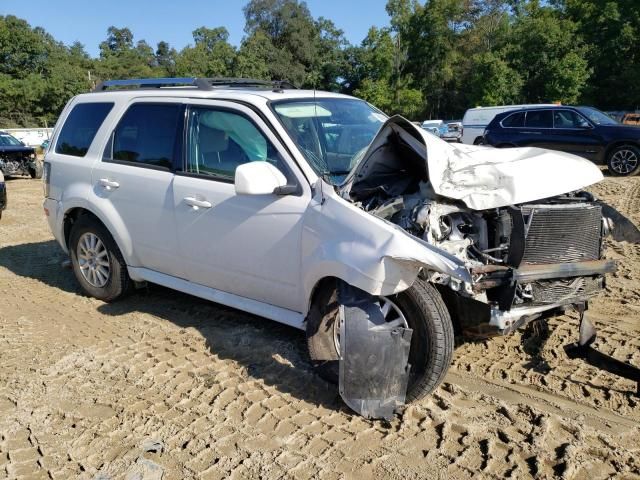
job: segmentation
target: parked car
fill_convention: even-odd
[[[623,115],[621,119],[621,123],[627,125],[640,125],[640,113],[627,113]]]
[[[7,197],[6,186],[2,172],[0,170],[0,219],[2,218],[2,214],[5,209],[6,209],[7,203]]]
[[[501,106],[479,107],[471,108],[466,111],[462,121],[463,133],[461,137],[461,142],[470,145],[484,145],[484,131],[489,124],[494,118],[497,115],[504,112],[521,109],[527,107],[531,107],[540,106],[540,103],[536,105],[511,105]]]
[[[584,157],[598,164],[606,164],[611,174],[620,176],[633,175],[640,170],[640,128],[633,126],[619,124],[609,116],[592,107],[553,106],[521,109],[517,111],[504,113],[496,116],[486,129],[484,137],[487,144],[499,147],[531,146],[567,152]]]
[[[429,132],[438,137],[442,137],[443,134],[446,129],[446,124],[445,126],[442,120],[426,120],[422,122],[421,128]]]
[[[69,255],[76,279],[84,293],[108,302],[117,300],[142,282],[152,282],[305,330],[311,362],[322,377],[340,384],[339,392],[350,407],[368,417],[388,416],[398,404],[426,396],[441,383],[452,360],[455,332],[466,330],[485,336],[507,334],[533,320],[555,315],[573,306],[583,306],[603,288],[605,274],[616,270],[615,261],[604,259],[605,221],[600,204],[582,188],[602,180],[602,173],[593,163],[569,154],[535,149],[501,150],[449,144],[398,116],[389,118],[362,100],[340,94],[292,89],[283,84],[248,80],[153,79],[105,82],[93,92],[76,96],[64,108],[45,159],[45,213],[56,240]]]
[[[42,163],[37,160],[34,148],[26,146],[22,142],[6,132],[0,132],[0,171],[6,176],[25,175],[29,175],[33,178],[42,178]]]
[[[442,139],[448,141],[461,142],[463,131],[462,122],[461,120],[445,121],[444,123],[446,127],[441,136]]]

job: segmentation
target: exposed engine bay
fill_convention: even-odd
[[[35,155],[29,153],[17,152],[0,152],[0,171],[2,171],[5,176],[26,175],[32,175],[35,170]]]
[[[485,209],[470,208],[464,201],[443,196],[435,191],[425,154],[414,142],[415,138],[399,129],[391,129],[384,138],[377,138],[359,167],[343,185],[340,194],[371,214],[397,225],[412,235],[461,260],[472,274],[473,284],[464,284],[442,273],[424,270],[423,274],[434,284],[449,287],[448,291],[453,293],[461,317],[473,317],[471,328],[476,333],[507,333],[544,314],[552,314],[565,307],[585,302],[604,288],[604,274],[616,270],[615,262],[602,260],[603,240],[608,231],[608,224],[602,212],[602,207],[588,192],[579,190],[543,199]],[[465,310],[473,310],[473,315],[464,315]]]

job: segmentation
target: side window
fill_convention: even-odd
[[[268,139],[251,120],[241,114],[219,109],[204,107],[195,107],[190,110],[188,126],[187,157],[186,172],[188,173],[214,177],[224,181],[234,181],[235,171],[238,166],[247,162],[262,161],[270,162],[275,166],[286,176],[290,183],[292,179],[290,172],[280,154]]]
[[[525,126],[528,128],[553,128],[552,110],[534,110],[526,112],[526,117]]]
[[[123,116],[114,132],[110,149],[112,153],[106,153],[106,159],[171,169],[173,165],[173,160],[176,155],[176,141],[179,137],[179,132],[182,124],[180,120],[182,108],[180,104],[155,104],[139,103],[131,106]]]
[[[589,126],[589,123],[580,115],[573,111],[569,110],[558,110],[554,112],[554,128],[566,128],[571,129],[584,127]]]
[[[80,157],[85,156],[96,134],[106,117],[113,107],[114,103],[81,103],[75,105],[67,117],[57,140],[55,151],[56,153]]]
[[[503,127],[515,128],[518,127],[523,127],[525,122],[525,112],[518,112],[508,116],[501,122]]]

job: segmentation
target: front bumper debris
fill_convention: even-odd
[[[636,382],[636,395],[640,397],[640,368],[634,366],[616,359],[599,351],[591,346],[595,342],[597,335],[596,328],[586,316],[586,307],[582,304],[579,308],[580,318],[579,337],[578,342],[570,344],[565,346],[565,351],[568,357],[572,359],[581,358],[594,367],[601,369],[613,374]]]
[[[411,342],[412,330],[401,327],[388,327],[376,297],[343,282],[338,281],[338,290],[340,333],[339,390],[342,398],[349,407],[366,418],[382,418],[390,420],[398,407],[402,406],[405,402],[410,370],[408,361]]]

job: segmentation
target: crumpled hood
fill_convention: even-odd
[[[400,138],[404,145],[423,158],[426,163],[427,175],[433,189],[439,195],[464,202],[470,209],[481,210],[529,202],[559,195],[584,188],[602,180],[603,176],[599,168],[590,161],[571,154],[530,147],[502,149],[487,147],[450,144],[421,129],[400,116],[394,116],[384,124],[364,154],[362,159],[347,178],[341,189],[349,191],[353,185],[363,181],[372,172],[380,171],[380,163],[385,163],[385,156],[380,154],[386,143]],[[397,158],[390,162],[397,165]]]

